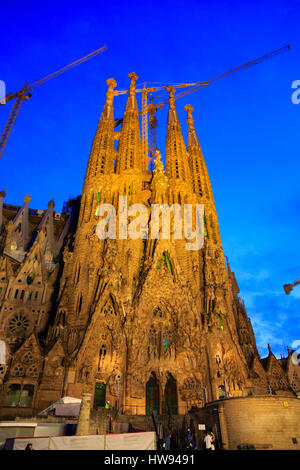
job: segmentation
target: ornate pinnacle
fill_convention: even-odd
[[[128,77],[131,81],[130,87],[132,85],[135,85],[136,80],[137,82],[138,77],[136,73],[134,72],[132,72],[128,74]]]
[[[178,120],[178,118],[175,105],[175,100],[174,96],[175,90],[174,86],[170,85],[171,86],[166,87],[166,90],[169,94],[169,106],[168,123],[176,122],[180,122]]]
[[[137,111],[136,92],[136,85],[135,83],[138,78],[137,74],[135,72],[131,72],[128,76],[131,81],[130,83],[129,90],[129,94],[126,106],[126,111],[129,110],[133,110]]]
[[[0,193],[0,197],[4,198],[6,196],[5,189],[4,187],[3,189]]]
[[[173,103],[174,101],[174,96],[175,90],[174,86],[170,85],[171,86],[166,87],[166,90],[169,94],[169,100],[171,104],[171,99]]]
[[[53,197],[48,203],[48,209],[51,209],[49,208],[53,209],[55,205]]]
[[[101,117],[101,119],[113,119],[113,109],[114,89],[117,84],[115,80],[112,78],[110,78],[106,80],[106,84],[108,85],[108,89],[106,95],[106,99]]]
[[[192,113],[194,110],[194,108],[189,104],[187,104],[184,108],[184,109],[188,114],[188,115]]]
[[[115,88],[117,86],[117,82],[112,78],[110,78],[106,80],[106,84],[107,84],[109,88]]]
[[[106,103],[112,105],[113,100],[114,96],[114,92],[113,90],[116,86],[117,85],[116,81],[112,78],[108,78],[110,79],[106,80],[106,84],[108,85],[108,90],[106,96]]]
[[[184,109],[187,113],[187,121],[188,125],[192,125],[194,124],[194,120],[192,114],[192,113],[194,110],[194,108],[189,104],[187,104],[184,108]]]
[[[27,194],[24,199],[24,203],[29,203],[31,201],[31,197],[30,194]]]
[[[188,134],[187,148],[194,146],[200,146],[197,136],[194,124],[194,120],[192,114],[194,110],[194,108],[189,104],[187,104],[184,108],[184,109],[187,113]]]

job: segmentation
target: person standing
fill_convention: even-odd
[[[213,433],[213,432],[210,433],[211,439],[211,450],[215,450],[215,437]]]
[[[171,434],[169,434],[166,438],[165,436],[164,443],[164,450],[170,450],[171,448]]]
[[[194,450],[197,448],[195,440],[193,435],[190,429],[188,429],[188,433],[185,438],[185,449]]]
[[[206,450],[212,450],[212,440],[211,436],[209,432],[208,431],[204,439],[205,446]]]

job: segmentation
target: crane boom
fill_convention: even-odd
[[[156,147],[156,133],[157,121],[155,117],[155,112],[166,104],[168,103],[168,98],[158,103],[154,104],[153,101],[148,106],[147,99],[148,93],[156,91],[166,90],[167,86],[150,87],[146,89],[146,85],[140,89],[136,89],[136,92],[142,92],[142,108],[139,112],[139,115],[142,115],[142,137],[144,152],[146,153],[145,157],[145,161],[147,161],[148,145],[145,140],[148,136],[148,111],[150,115],[149,123],[150,127],[150,145],[149,150],[153,157]],[[278,49],[246,63],[211,79],[206,81],[190,83],[174,84],[174,88],[187,88],[176,96],[175,97],[176,100],[215,83],[229,77],[280,54],[289,50],[291,46],[289,44]],[[115,90],[115,96],[126,94],[130,91],[127,90]]]
[[[290,293],[293,289],[293,287],[294,287],[300,284],[300,279],[296,281],[292,284],[284,284],[283,287],[286,294],[289,295]]]
[[[256,59],[252,61],[247,62],[240,66],[211,79],[204,82],[200,82],[191,84],[187,84],[175,85],[175,88],[184,87],[191,87],[191,89],[182,92],[175,96],[175,99],[178,99],[215,83],[236,74],[249,68],[273,57],[289,50],[291,46],[287,45],[283,47]],[[168,99],[167,99],[155,105],[159,108],[168,103]]]
[[[105,47],[100,48],[70,64],[55,72],[50,74],[43,78],[29,85],[26,83],[22,89],[15,93],[11,93],[7,94],[2,105],[11,100],[16,99],[0,139],[0,159],[2,155],[10,134],[23,101],[29,99],[31,96],[31,91],[38,86],[73,68],[107,50],[107,46],[103,46]]]
[[[107,50],[107,46],[103,46],[103,47],[81,58],[76,61],[49,75],[40,80],[37,81],[30,85],[29,86],[30,90],[52,79],[68,70],[69,70],[87,61],[103,52]]]

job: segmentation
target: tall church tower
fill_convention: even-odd
[[[59,303],[55,323],[49,333],[49,342],[61,341],[65,355],[64,394],[81,396],[82,392],[92,392],[95,407],[103,403],[104,397],[119,406],[126,413],[150,414],[155,408],[158,412],[185,413],[192,405],[200,406],[207,400],[218,399],[227,393],[233,396],[244,395],[251,386],[247,362],[238,333],[238,318],[231,278],[226,266],[220,236],[217,215],[210,181],[195,128],[190,104],[186,106],[188,127],[187,148],[184,141],[175,105],[174,88],[168,86],[169,102],[165,157],[165,172],[158,152],[153,173],[146,171],[143,164],[144,156],[140,133],[135,83],[138,77],[131,72],[129,92],[121,131],[114,132],[113,99],[116,82],[112,79],[107,80],[108,90],[89,159],[81,200],[80,212],[74,245],[64,251],[64,269],[60,284]],[[149,227],[153,226],[151,204],[175,205],[183,212],[185,204],[204,204],[204,246],[198,250],[186,250],[186,237],[179,239],[171,227],[170,239],[162,239],[162,224],[157,237],[131,239],[118,222],[126,213],[130,222],[137,215],[130,210],[134,204],[143,204],[147,211]],[[114,208],[117,222],[115,239],[99,239],[96,233],[100,204],[111,204]],[[118,139],[118,150],[114,146],[114,139]]]

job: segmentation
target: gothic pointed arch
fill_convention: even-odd
[[[149,379],[146,384],[146,415],[152,415],[153,411],[156,411],[158,415],[160,411],[160,400],[159,383],[156,375],[155,372],[151,372]]]
[[[167,375],[167,381],[165,386],[164,395],[164,408],[165,408],[164,412],[168,414],[174,414],[174,415],[178,414],[178,401],[177,386],[177,382],[176,380],[170,372],[168,372]]]

